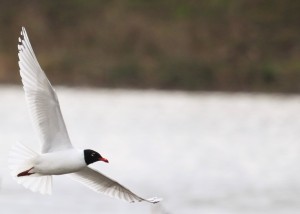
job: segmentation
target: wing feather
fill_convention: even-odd
[[[36,131],[42,144],[42,152],[44,153],[72,148],[72,146],[67,131],[61,112],[58,99],[54,89],[52,87],[47,77],[41,68],[34,53],[25,29],[23,26],[19,40],[20,44],[18,46],[19,54],[18,52],[20,73],[30,114]]]
[[[154,197],[156,198],[145,199],[137,195],[128,189],[112,179],[104,175],[98,171],[88,167],[85,167],[85,168],[75,173],[70,173],[70,177],[74,180],[99,193],[102,193],[112,197],[116,198],[130,202],[137,202],[146,201],[152,203],[156,203],[160,201],[162,199]]]

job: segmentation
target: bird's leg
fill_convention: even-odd
[[[29,171],[33,169],[33,167],[28,170],[22,172],[17,175],[17,177],[26,176],[28,176],[35,173],[29,173]]]

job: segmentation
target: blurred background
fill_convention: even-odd
[[[78,85],[102,87],[143,88],[201,90],[287,92],[300,92],[299,73],[300,39],[299,35],[300,3],[290,0],[285,1],[275,0],[217,0],[205,1],[189,0],[185,1],[175,0],[152,1],[142,0],[95,0],[37,1],[24,1],[13,0],[0,2],[0,29],[1,33],[0,50],[0,82],[5,83],[19,83],[18,73],[13,71],[18,70],[15,44],[22,25],[26,27],[39,60],[53,82],[58,84],[78,86]]]
[[[209,1],[191,0],[151,0],[78,0],[50,1],[40,0],[24,1],[14,0],[6,1],[0,0],[0,167],[0,213],[7,213],[97,213],[149,213],[153,214],[194,213],[216,214],[241,213],[300,213],[300,143],[300,24],[300,2],[289,0],[213,0]],[[38,150],[37,138],[31,126],[18,70],[17,43],[21,26],[25,27],[40,64],[57,91],[65,121],[73,143],[80,148],[92,147],[110,160],[110,165],[96,164],[92,165],[144,197],[158,196],[165,199],[159,205],[129,204],[97,194],[61,176],[56,176],[54,180],[54,194],[50,197],[32,193],[13,181],[7,168],[7,157],[10,147],[18,140]]]

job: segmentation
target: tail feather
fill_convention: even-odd
[[[22,172],[26,171],[33,167],[33,162],[34,158],[39,154],[24,145],[18,142],[18,143],[13,146],[9,155],[9,166],[12,176],[17,182],[17,183],[21,184],[26,188],[34,192],[39,192],[42,194],[51,194],[52,192],[52,176],[42,176],[38,174],[31,174],[26,176],[22,176],[18,177],[18,175]]]

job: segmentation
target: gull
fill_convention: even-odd
[[[33,192],[38,192],[42,194],[52,194],[52,179],[53,175],[67,175],[74,180],[99,193],[103,193],[109,196],[131,202],[137,202],[144,201],[152,203],[157,203],[163,199],[155,197],[147,199],[142,198],[114,180],[88,166],[95,162],[102,161],[108,163],[108,160],[95,151],[90,149],[81,150],[74,147],[71,142],[63,119],[57,95],[46,75],[40,66],[30,43],[26,30],[22,26],[21,35],[19,38],[18,51],[20,72],[26,99],[32,122],[41,144],[41,153],[36,152],[21,143],[18,143],[12,147],[9,157],[9,166],[13,177],[17,182]]]

